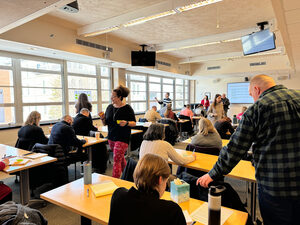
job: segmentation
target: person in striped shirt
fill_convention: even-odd
[[[163,106],[164,107],[168,105],[168,104],[172,104],[172,100],[169,98],[170,94],[171,93],[167,92],[165,94],[165,99],[164,97],[163,101],[160,101],[155,97],[156,102]]]
[[[229,141],[228,145],[221,150],[218,160],[212,169],[206,174],[198,179],[196,183],[207,188],[209,183],[221,176],[229,173],[244,156],[252,145],[253,157],[253,162],[256,172],[256,178],[258,185],[258,195],[261,214],[265,225],[299,224],[298,217],[300,213],[300,91],[288,89],[282,85],[276,85],[275,81],[270,77],[266,75],[257,75],[251,79],[249,91],[255,102],[244,114],[239,125]]]

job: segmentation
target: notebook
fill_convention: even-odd
[[[12,166],[21,166],[26,164],[31,161],[30,159],[16,158],[11,158],[13,159],[9,159],[9,165]]]
[[[113,182],[111,181],[105,181],[100,183],[91,185],[90,186],[95,196],[98,197],[111,194],[119,187]]]

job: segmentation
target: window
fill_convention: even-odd
[[[88,97],[88,99],[92,104],[92,110],[91,115],[97,115],[98,107],[97,81],[96,72],[96,65],[91,65],[74,62],[67,62],[68,80],[68,91],[69,109],[69,113],[72,117],[76,115],[75,105],[81,93],[85,93]]]
[[[101,83],[101,111],[105,112],[105,111],[107,107],[110,103],[111,102],[110,98],[111,92],[111,85],[110,72],[111,70],[107,67],[100,67]]]
[[[15,116],[14,85],[14,81],[12,67],[12,59],[10,58],[4,57],[0,57],[0,125],[11,124],[15,123],[16,119]]]
[[[129,97],[131,105],[135,113],[139,113],[144,112],[147,110],[147,82],[146,84],[147,77],[144,75],[131,74],[127,74],[127,82],[128,86],[130,89],[130,95]]]
[[[23,114],[23,120],[24,122],[31,111],[35,110],[40,112],[42,117],[40,121],[59,120],[62,116],[62,107],[63,103],[62,92],[62,68],[61,64],[55,63],[35,61],[31,60],[27,60],[21,59],[21,82],[22,92]]]
[[[183,79],[179,79],[167,78],[157,76],[140,74],[133,74],[129,71],[126,75],[126,85],[130,88],[131,92],[130,96],[128,100],[129,104],[134,108],[135,113],[140,112],[144,112],[148,109],[155,105],[158,105],[155,99],[156,97],[159,101],[163,100],[165,92],[170,92],[170,97],[172,100],[173,108],[180,109],[189,101],[188,96],[189,90],[188,81]]]

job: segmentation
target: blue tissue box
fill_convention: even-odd
[[[176,185],[173,180],[171,183],[171,199],[176,202],[179,203],[187,201],[189,201],[190,197],[190,185],[184,181],[183,180],[181,185]]]

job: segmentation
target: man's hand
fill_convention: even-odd
[[[208,184],[212,182],[214,180],[208,175],[210,174],[206,174],[201,177],[199,178],[198,179],[196,183],[198,186],[199,184],[203,187],[208,188]]]
[[[123,127],[127,125],[127,121],[123,120],[122,119],[119,123],[119,125]]]

